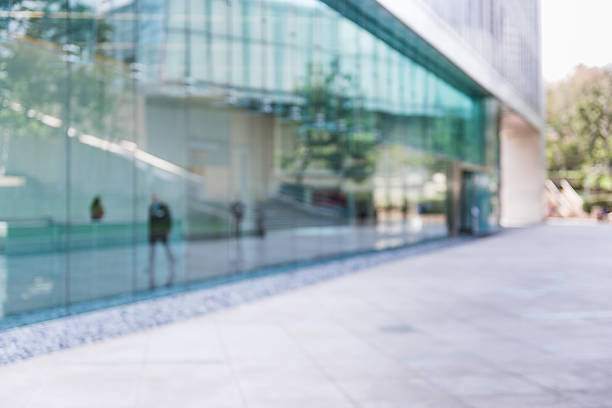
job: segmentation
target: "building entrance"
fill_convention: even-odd
[[[489,197],[488,190],[488,181],[489,177],[486,173],[470,171],[463,171],[462,176],[460,203],[460,215],[459,230],[463,233],[468,233],[476,235],[486,232],[487,228],[487,219],[489,212],[489,206],[488,201]]]

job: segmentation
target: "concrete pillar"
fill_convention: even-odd
[[[544,146],[541,130],[533,127],[518,115],[505,109],[502,115],[500,135],[500,173],[501,225],[507,227],[522,226],[536,223],[542,221],[544,213],[543,194],[545,173]]]

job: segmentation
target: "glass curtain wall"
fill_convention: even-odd
[[[455,218],[453,180],[469,171],[470,189],[480,190],[481,230],[496,226],[497,168],[496,109],[482,97],[462,92],[340,13],[315,0],[14,0],[3,3],[0,18],[0,318],[50,308],[61,314],[92,300],[141,293],[162,286],[172,286],[281,265],[355,252],[390,248],[449,235]]]

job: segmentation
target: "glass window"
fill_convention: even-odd
[[[37,13],[3,14],[0,23],[0,215],[0,279],[3,316],[56,307],[93,307],[89,301],[129,294],[131,299],[149,295],[149,290],[358,251],[385,249],[448,235],[453,203],[447,186],[456,168],[469,164],[490,180],[490,213],[496,205],[495,142],[485,138],[485,126],[494,119],[482,102],[453,87],[418,58],[412,58],[385,43],[375,29],[366,30],[361,16],[354,20],[315,0],[148,0],[112,2],[70,1],[69,7],[80,14],[67,21],[66,2],[23,2],[13,5],[13,12],[32,6]],[[528,68],[529,49],[521,52]],[[413,49],[424,52],[423,44],[413,43]],[[349,13],[346,3],[338,8]]]

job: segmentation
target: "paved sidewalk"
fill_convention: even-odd
[[[611,226],[558,224],[501,234],[487,239],[403,259],[340,278],[193,319],[118,338],[0,367],[0,406],[13,407],[284,407],[471,407],[475,408],[578,407],[612,407],[612,230]]]

